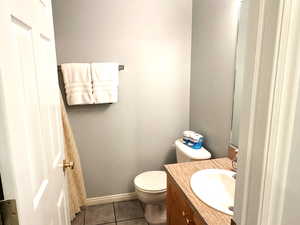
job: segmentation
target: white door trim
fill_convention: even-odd
[[[287,180],[287,175],[292,144],[296,110],[300,83],[300,65],[296,61],[300,59],[300,44],[299,40],[300,36],[300,2],[297,0],[289,0],[284,2],[282,17],[281,39],[279,47],[279,54],[277,68],[277,77],[275,86],[273,108],[268,150],[268,156],[265,171],[265,180],[262,203],[262,209],[260,221],[262,225],[281,225],[283,211],[285,188]]]
[[[248,9],[247,40],[247,54],[246,58],[244,91],[241,120],[240,142],[239,167],[236,191],[235,214],[234,219],[237,224],[244,225],[280,225],[283,203],[282,198],[284,189],[289,152],[291,148],[292,132],[296,108],[297,96],[299,89],[300,69],[295,60],[296,56],[300,56],[300,49],[298,41],[300,37],[300,3],[296,0],[251,0],[246,3],[250,5]]]

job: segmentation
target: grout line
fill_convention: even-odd
[[[83,220],[83,225],[85,225],[86,219],[86,209],[83,210],[84,215]]]
[[[116,211],[115,206],[115,202],[113,202],[113,209],[114,213],[115,223],[117,225]]]
[[[116,222],[104,222],[106,223],[101,224],[103,223],[99,224],[96,225],[105,225],[114,224]]]
[[[104,225],[113,224],[115,222],[104,222],[106,223],[96,224],[99,225]]]
[[[136,200],[140,203],[140,205],[143,211],[143,213],[145,213],[145,209],[144,206],[145,206],[140,200]],[[150,225],[146,220],[144,215],[143,219],[144,218],[147,224],[148,225]]]
[[[139,203],[144,213],[144,206],[142,202],[138,200]]]
[[[132,221],[137,220],[144,219],[144,217],[135,217],[137,218],[123,219],[116,222],[121,222]]]
[[[117,202],[112,202],[114,217],[114,222],[110,222],[102,224],[100,225],[107,225],[112,223],[116,223],[114,224],[117,225],[119,221],[120,222],[124,222],[137,220],[141,219],[145,219],[144,216],[142,217],[131,218],[125,219],[122,220],[122,219],[118,221],[117,219],[116,210],[116,206]],[[83,225],[85,225],[86,219],[86,210],[82,210],[84,211],[84,221]],[[140,206],[143,210],[142,204],[139,200]],[[148,222],[147,225],[149,225]],[[129,201],[131,201],[130,199]]]
[[[138,202],[139,202],[141,207],[143,211],[143,213],[145,213],[145,209],[144,206],[145,206],[139,199]],[[146,220],[147,225],[151,225],[147,222]],[[144,219],[146,218],[144,217],[143,217]]]

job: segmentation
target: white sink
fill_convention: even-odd
[[[235,172],[227,170],[215,169],[207,169],[199,171],[192,175],[191,182],[191,187],[196,196],[205,203],[211,207],[224,213],[229,215],[233,215],[234,198],[235,184],[235,180],[234,178]]]

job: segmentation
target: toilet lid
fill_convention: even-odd
[[[149,192],[153,193],[162,192],[166,190],[167,188],[167,175],[165,171],[147,171],[149,172],[145,172],[137,176],[136,177],[134,180],[135,187],[140,190],[145,192]]]

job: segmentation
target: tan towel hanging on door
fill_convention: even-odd
[[[82,171],[80,160],[77,148],[73,134],[65,107],[64,103],[61,95],[61,108],[62,120],[64,136],[64,144],[65,154],[66,160],[74,162],[75,166],[73,170],[66,170],[66,172],[68,183],[69,199],[70,215],[71,219],[74,219],[76,213],[80,213],[80,207],[85,206],[86,196],[86,191]]]

